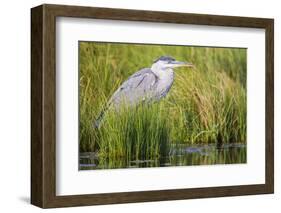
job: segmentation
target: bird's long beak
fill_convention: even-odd
[[[175,67],[189,67],[193,68],[194,66],[192,63],[188,62],[174,61],[173,63]]]

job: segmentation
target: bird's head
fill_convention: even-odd
[[[175,60],[173,57],[169,56],[161,56],[161,57],[154,61],[154,63],[152,65],[152,69],[154,68],[163,70],[168,69],[172,69],[178,67],[193,67],[193,64],[189,62],[184,62]]]

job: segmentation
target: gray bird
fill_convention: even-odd
[[[95,121],[93,125],[97,128],[99,127],[105,113],[108,109],[112,107],[116,110],[122,105],[124,104],[127,106],[135,106],[143,102],[148,103],[158,101],[167,95],[173,83],[174,79],[174,73],[173,68],[180,67],[193,67],[192,63],[177,61],[173,57],[167,56],[162,56],[153,62],[151,68],[144,68],[138,71],[129,77],[114,93],[108,102]]]

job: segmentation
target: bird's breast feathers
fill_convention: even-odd
[[[168,70],[166,71],[162,71],[161,74],[158,75],[158,84],[157,86],[159,91],[165,90],[165,92],[168,87],[168,90],[171,86],[174,80],[174,72],[172,70]]]

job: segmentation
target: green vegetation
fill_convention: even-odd
[[[80,152],[96,152],[101,159],[125,157],[131,159],[153,159],[168,153],[170,145],[181,144],[194,144],[211,143],[222,144],[233,142],[246,143],[246,49],[230,48],[217,48],[174,46],[115,44],[80,42],[79,52],[80,90]],[[124,108],[118,113],[110,111],[106,114],[99,130],[93,128],[93,122],[114,92],[124,80],[136,71],[145,67],[150,67],[154,59],[164,55],[169,55],[181,61],[189,61],[195,65],[196,69],[180,68],[175,70],[175,81],[168,95],[161,101],[149,106],[141,106],[131,109]]]
[[[126,157],[130,159],[152,159],[156,157],[160,157],[160,154],[167,154],[170,140],[170,127],[168,124],[169,120],[165,114],[162,104],[155,104],[148,107],[146,106],[141,106],[134,108],[129,108],[123,107],[121,112],[116,113],[113,111],[108,114],[105,121],[100,129],[97,142],[99,146],[99,156],[104,157],[109,156],[115,158]]]

